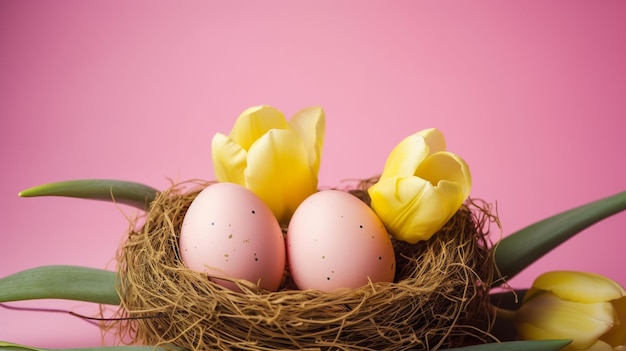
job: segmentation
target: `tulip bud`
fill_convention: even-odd
[[[215,134],[212,141],[212,159],[217,182],[232,182],[243,186],[251,190],[267,204],[281,224],[287,224],[298,205],[307,197],[317,191],[318,173],[325,129],[325,118],[323,110],[319,107],[313,107],[302,110],[295,114],[290,121],[286,120],[281,111],[269,106],[256,106],[247,109],[239,116],[228,136],[220,133]]]
[[[412,243],[428,239],[444,225],[458,210],[469,195],[471,184],[471,176],[468,165],[458,155],[445,151],[446,146],[443,134],[438,129],[426,129],[406,138],[395,147],[388,157],[379,181],[368,189],[371,200],[371,206],[381,219],[390,233],[397,239]]]
[[[520,308],[516,313],[515,320],[516,329],[521,339],[529,340],[562,339],[570,339],[574,341],[563,350],[626,350],[626,291],[617,283],[608,278],[598,275],[589,273],[568,271],[555,271],[546,273],[538,277],[533,284],[532,288],[528,291]]]

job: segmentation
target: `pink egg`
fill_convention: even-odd
[[[250,190],[233,183],[217,183],[201,191],[191,204],[185,215],[180,233],[179,248],[182,261],[190,270],[207,273],[211,280],[232,290],[239,290],[235,284],[219,278],[227,277],[247,280],[266,290],[274,291],[278,289],[284,274],[286,258],[284,239],[280,226],[274,215],[264,202]]]
[[[395,256],[391,240],[379,217],[361,200],[346,192],[335,190],[324,190],[311,195],[297,208],[289,224],[287,236],[287,252],[289,269],[292,277],[299,289],[315,289],[327,292],[341,288],[357,288],[372,282],[392,282],[395,274]]]

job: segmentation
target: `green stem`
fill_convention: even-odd
[[[119,180],[99,179],[84,179],[82,180],[76,180],[56,182],[37,186],[25,190],[17,194],[21,197],[58,196],[110,201],[130,205],[145,210],[149,208],[149,204],[154,200],[159,190],[140,183]]]
[[[22,271],[0,279],[0,302],[6,302],[37,299],[64,299],[114,305],[120,305],[120,298],[116,290],[116,272],[85,267],[71,266],[43,266]]]
[[[606,218],[626,209],[626,191],[583,205],[555,215],[535,223],[504,238],[494,247],[496,265],[502,277],[509,280],[534,262],[567,240],[588,227]],[[496,280],[497,283],[503,280]]]

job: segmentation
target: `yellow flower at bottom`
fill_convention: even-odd
[[[412,243],[428,239],[446,223],[458,210],[469,195],[471,187],[471,174],[465,161],[455,154],[445,151],[446,147],[445,140],[442,133],[436,129],[426,129],[404,139],[394,148],[388,157],[379,181],[368,189],[371,200],[371,207],[381,219],[390,233],[397,239]]]
[[[527,292],[522,305],[516,313],[515,322],[517,331],[521,339],[533,340],[554,339],[570,339],[574,341],[564,350],[626,350],[626,291],[617,283],[605,277],[590,273],[567,271],[556,271],[543,274],[536,279],[531,289]]]

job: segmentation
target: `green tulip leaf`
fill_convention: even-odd
[[[15,350],[36,351],[44,351],[44,349],[37,348],[18,344],[1,341],[0,342],[0,350]]]
[[[3,341],[0,341],[0,350],[20,350],[39,351],[43,351],[43,349],[31,347],[23,345],[11,343]]]
[[[60,299],[73,300],[113,305],[120,305],[120,299],[116,289],[116,272],[85,267],[56,265],[54,266],[44,266],[28,269],[5,277],[0,280],[0,302],[6,302],[39,299]]]
[[[105,346],[101,347],[81,348],[57,349],[51,349],[37,348],[24,345],[1,341],[0,342],[0,350],[15,351],[165,351],[166,349],[160,347],[150,346]]]
[[[571,343],[571,340],[525,340],[521,341],[511,341],[499,343],[480,344],[444,350],[441,351],[517,351],[554,351],[559,350]]]
[[[130,205],[141,209],[146,210],[154,199],[159,191],[149,186],[140,183],[118,180],[96,179],[83,179],[57,182],[36,186],[23,191],[18,194],[21,197],[58,196],[91,199],[109,201]]]
[[[494,247],[495,253],[495,262],[502,277],[509,280],[527,267],[552,250],[567,240],[588,227],[606,218],[626,209],[626,191],[583,205],[555,215],[530,225],[504,238]]]

